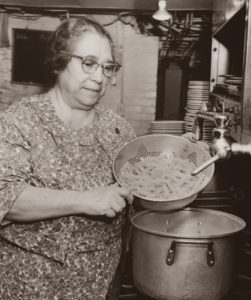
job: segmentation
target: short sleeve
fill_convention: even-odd
[[[12,206],[17,197],[26,189],[29,184],[29,175],[31,171],[31,168],[29,160],[30,154],[30,148],[29,144],[25,139],[22,133],[18,128],[18,127],[11,122],[8,122],[8,118],[5,118],[5,116],[1,116],[0,119],[0,222],[2,226],[4,223],[4,218]]]

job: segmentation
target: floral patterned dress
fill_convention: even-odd
[[[103,217],[92,217],[87,215],[62,217],[48,220],[26,223],[7,223],[4,219],[16,198],[30,185],[54,189],[87,190],[102,186],[106,186],[114,182],[112,171],[112,162],[118,150],[135,136],[134,132],[128,122],[110,110],[100,105],[96,105],[94,119],[91,125],[79,130],[73,130],[67,127],[57,116],[51,101],[51,92],[26,98],[11,106],[0,118],[0,219],[1,223],[0,232],[0,300],[98,300],[105,299],[107,291],[119,262],[121,250],[121,231],[125,217],[123,213],[113,218]]]

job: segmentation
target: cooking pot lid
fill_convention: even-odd
[[[183,210],[172,212],[162,212],[142,211],[133,215],[131,219],[131,222],[134,227],[140,230],[154,234],[168,236],[184,238],[199,238],[220,237],[234,234],[242,230],[246,225],[242,219],[234,215],[215,210],[194,208],[188,208]]]

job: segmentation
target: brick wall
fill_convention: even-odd
[[[117,75],[116,83],[110,86],[106,94],[102,99],[101,102],[122,115],[132,124],[136,131],[137,135],[147,134],[149,132],[150,122],[155,119],[157,68],[158,60],[158,49],[159,45],[158,38],[147,36],[140,34],[136,28],[118,21],[106,27],[111,34],[115,42],[117,55],[123,66],[121,72]],[[23,28],[43,30],[54,30],[60,22],[59,19],[50,17],[41,17],[35,20],[25,20],[9,15],[8,32],[10,43],[10,47],[6,48],[0,48],[0,110],[3,111],[12,103],[21,99],[23,96],[41,92],[41,86],[17,84],[11,82],[11,77],[12,35],[12,28]],[[109,23],[117,16],[108,16],[98,15],[93,17],[105,25]]]

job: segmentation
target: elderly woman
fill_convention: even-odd
[[[50,66],[53,73],[53,86],[48,92],[23,99],[9,108],[0,119],[0,253],[0,299],[7,300],[100,300],[105,298],[119,261],[121,250],[121,232],[125,218],[125,208],[127,200],[132,201],[132,197],[129,192],[116,184],[112,172],[112,161],[117,151],[126,143],[136,136],[126,120],[98,103],[105,91],[111,79],[121,66],[114,61],[113,46],[110,35],[99,24],[88,18],[82,18],[63,22],[55,32],[51,48]]]

